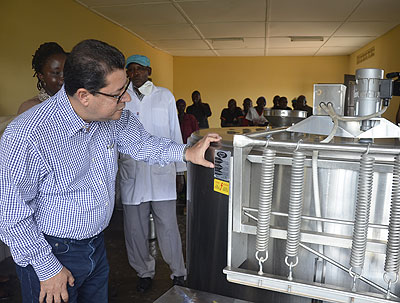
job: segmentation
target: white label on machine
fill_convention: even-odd
[[[225,181],[229,182],[229,166],[231,154],[231,152],[229,151],[216,150],[215,153],[214,166],[215,164],[214,171],[214,178]]]

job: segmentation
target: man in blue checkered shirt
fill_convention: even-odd
[[[124,111],[125,102],[129,102],[130,98],[126,91],[129,84],[124,69],[125,59],[121,52],[106,43],[95,40],[85,40],[74,47],[64,66],[64,86],[57,94],[19,116],[8,127],[1,138],[0,149],[0,239],[9,246],[16,265],[24,302],[107,302],[108,274],[109,269],[104,246],[103,231],[109,223],[113,211],[118,152],[128,154],[135,159],[163,165],[173,161],[188,161],[208,167],[214,166],[204,158],[204,154],[211,142],[218,142],[220,138],[216,133],[206,136],[194,146],[189,148],[165,138],[155,137],[146,132],[138,120],[128,111]]]

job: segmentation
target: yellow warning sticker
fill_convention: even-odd
[[[229,182],[226,182],[218,179],[214,179],[214,191],[227,195],[229,195]]]

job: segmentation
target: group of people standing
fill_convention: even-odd
[[[171,269],[171,285],[183,285],[186,277],[181,241],[176,218],[176,192],[182,184],[187,161],[211,168],[215,166],[203,157],[211,142],[218,142],[222,138],[216,134],[208,134],[193,146],[183,144],[174,96],[168,89],[156,86],[149,78],[152,72],[149,58],[139,54],[130,56],[127,60],[118,49],[101,41],[91,39],[80,42],[68,54],[55,42],[42,44],[35,53],[32,63],[38,82],[39,95],[21,104],[18,112],[19,116],[12,121],[3,134],[0,144],[0,239],[10,247],[20,281],[23,302],[107,302],[109,268],[105,251],[103,231],[108,225],[113,212],[117,171],[120,175],[121,196],[124,212],[124,231],[129,263],[136,271],[138,276],[137,291],[144,292],[151,288],[155,272],[155,261],[149,252],[149,217],[153,214],[158,242],[164,259]],[[212,114],[208,105],[194,108],[193,114],[203,111],[208,116]],[[193,98],[201,102],[200,93],[196,92]],[[209,127],[206,118],[198,125]]]
[[[311,116],[313,113],[313,108],[307,105],[306,97],[304,95],[300,95],[296,98],[292,98],[292,104],[293,110],[297,110],[306,111],[307,113],[307,117]],[[292,110],[292,108],[288,107],[288,101],[286,97],[277,95],[273,97],[273,106],[271,109]]]
[[[253,107],[252,100],[246,97],[243,101],[243,109],[238,107],[235,99],[230,99],[228,102],[228,107],[223,109],[220,116],[221,122],[221,127],[251,126],[266,126],[268,122],[264,115],[264,110],[266,105],[266,101],[265,97],[261,96],[257,98],[256,107]],[[306,111],[308,118],[312,113],[312,108],[306,104],[306,98],[303,94],[292,100],[293,110],[299,110]],[[288,110],[292,110],[292,108],[288,107],[288,102],[286,97],[277,95],[273,99],[273,107],[270,109]]]
[[[255,126],[264,126],[268,125],[268,122],[264,115],[264,110],[266,105],[266,101],[265,97],[261,96],[256,99],[256,106],[253,107],[253,101],[249,98],[245,98],[243,101],[243,109],[237,106],[237,103],[235,99],[230,99],[228,102],[228,107],[222,110],[220,118],[222,127]],[[195,131],[209,127],[207,118],[211,116],[211,110],[209,104],[201,102],[200,92],[194,91],[192,94],[193,105],[189,105],[185,113],[186,103],[183,99],[179,99],[176,103],[181,130],[184,144],[189,136]],[[306,97],[303,94],[292,100],[293,110],[299,110],[307,112],[307,117],[312,116],[313,108],[307,105]],[[292,110],[288,105],[287,97],[276,95],[273,99],[273,107],[270,109],[288,110]]]
[[[149,58],[138,53],[125,59],[119,50],[99,40],[84,40],[67,53],[55,42],[43,43],[33,56],[32,64],[39,92],[37,96],[24,102],[18,110],[19,116],[7,128],[0,142],[0,189],[0,239],[10,246],[20,279],[23,301],[56,301],[107,302],[108,269],[102,231],[108,226],[114,205],[115,181],[118,170],[124,215],[124,234],[129,263],[138,274],[137,292],[145,292],[151,288],[155,272],[155,261],[149,251],[149,217],[153,215],[159,246],[163,257],[170,267],[172,284],[185,285],[186,272],[176,214],[176,195],[183,186],[187,160],[210,168],[214,165],[204,159],[204,154],[210,143],[221,140],[220,135],[208,134],[193,146],[184,145],[192,132],[209,127],[208,120],[212,113],[209,105],[202,102],[199,90],[192,93],[192,103],[185,112],[186,102],[182,99],[176,100],[168,89],[154,85],[150,78],[152,70]],[[266,103],[265,97],[259,97],[254,108],[250,98],[243,99],[243,110],[238,107],[234,99],[229,100],[228,107],[221,112],[221,126],[267,125],[263,114]],[[293,109],[307,110],[305,96],[298,96]],[[288,109],[286,97],[279,97],[276,108]]]
[[[201,129],[205,129],[209,128],[208,117],[210,117],[212,114],[209,104],[202,102],[201,96],[199,91],[195,90],[192,94],[192,98],[193,104],[186,108],[186,103],[184,99],[177,99],[176,104],[183,141],[185,144],[189,136],[195,131]]]

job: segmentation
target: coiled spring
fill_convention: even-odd
[[[257,251],[268,251],[270,221],[272,204],[272,198],[274,175],[275,158],[276,152],[273,150],[265,148],[263,152],[262,164],[261,171],[261,179],[259,200],[258,213],[257,229],[256,242],[256,247]]]
[[[398,154],[395,159],[393,170],[392,195],[390,214],[389,229],[387,247],[386,249],[385,272],[392,273],[398,273],[400,265],[400,157]]]
[[[296,257],[298,253],[299,244],[300,238],[300,234],[301,220],[303,199],[304,183],[304,168],[305,156],[303,152],[298,151],[294,151],[293,155],[291,173],[290,199],[289,201],[288,224],[287,238],[286,247],[286,256],[291,257]]]
[[[364,264],[367,240],[368,229],[370,210],[371,199],[373,180],[373,168],[375,159],[367,154],[362,154],[360,162],[360,168],[358,182],[357,197],[352,242],[350,261],[351,268],[357,267],[362,269]]]

